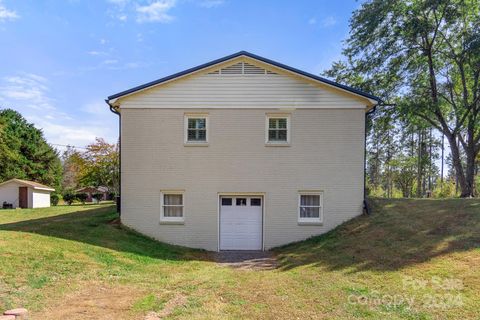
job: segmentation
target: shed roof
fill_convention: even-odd
[[[55,189],[37,182],[26,180],[18,179],[14,178],[6,181],[2,183],[0,183],[0,186],[5,185],[5,184],[15,182],[23,186],[31,187],[31,188],[39,190],[54,191],[55,191]]]

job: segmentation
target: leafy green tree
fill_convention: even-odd
[[[87,146],[87,150],[82,155],[84,162],[84,169],[81,181],[83,185],[99,187],[97,186],[106,186],[113,193],[118,194],[119,186],[119,153],[117,144],[110,144],[101,138],[97,138],[95,142]]]
[[[4,181],[13,178],[33,180],[59,189],[62,173],[61,163],[57,151],[48,144],[45,139],[41,130],[35,128],[33,124],[29,123],[22,117],[20,113],[10,109],[0,110],[0,181]]]
[[[360,8],[354,12],[350,22],[351,32],[344,49],[345,61],[337,63],[325,74],[347,80],[351,84],[362,81],[362,88],[366,88],[387,100],[402,97],[398,107],[402,113],[411,115],[424,120],[446,137],[450,147],[453,165],[461,191],[461,197],[474,196],[475,159],[480,150],[480,0],[415,0],[411,1],[395,0],[390,1],[378,0],[371,0],[362,4]],[[462,163],[462,152],[466,160]]]

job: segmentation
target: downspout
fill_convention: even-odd
[[[118,195],[116,198],[116,206],[117,212],[121,217],[121,116],[120,112],[118,112],[116,108],[110,104],[109,100],[105,100],[105,101],[109,106],[111,112],[117,115],[118,115],[119,122],[118,126],[118,130],[119,156],[119,170],[118,174],[119,174],[118,180],[119,184]]]
[[[364,211],[368,216],[371,212],[367,200],[366,190],[367,178],[367,132],[368,116],[376,111],[377,103],[372,109],[365,113],[364,136],[364,176],[363,197],[363,209]]]

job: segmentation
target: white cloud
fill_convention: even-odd
[[[49,90],[47,84],[48,82],[46,78],[38,75],[26,73],[23,73],[18,75],[12,76],[4,77],[0,85],[0,101],[4,101],[17,104],[20,104],[25,107],[40,110],[50,110],[55,109],[50,98],[48,98],[47,94]]]
[[[336,25],[337,21],[334,16],[329,16],[323,19],[322,19],[321,23],[320,23],[322,27],[327,28]]]
[[[87,54],[94,56],[103,56],[107,55],[107,53],[103,51],[99,51],[91,50],[93,51],[88,51]]]
[[[108,10],[109,15],[113,18],[117,19],[122,22],[128,21],[131,16],[136,17],[135,21],[138,23],[154,22],[165,23],[171,22],[174,18],[169,12],[176,4],[177,0],[108,0],[106,1],[112,5]],[[199,5],[210,7],[219,5],[224,2],[222,0],[202,0]]]
[[[317,22],[316,18],[311,18],[308,20],[308,24],[313,25],[317,23]]]
[[[200,1],[200,6],[207,8],[210,8],[217,7],[224,4],[225,1],[223,0],[202,0],[204,1]]]
[[[104,64],[110,65],[115,64],[119,63],[118,62],[118,60],[114,59],[106,59],[108,60],[104,60],[103,63]]]
[[[9,20],[14,20],[19,18],[19,16],[15,11],[7,9],[3,4],[1,0],[0,1],[0,22],[3,22]]]
[[[146,22],[154,22],[167,23],[173,21],[174,17],[168,14],[168,11],[174,7],[176,2],[175,0],[161,0],[150,3],[152,4],[142,6],[137,6],[136,10],[137,14],[137,22],[141,23]]]
[[[111,142],[115,142],[117,138],[117,126],[118,118],[109,112],[108,106],[100,98],[91,103],[75,110],[85,111],[80,113],[80,115],[74,115],[70,113],[70,104],[67,113],[63,112],[55,105],[57,101],[49,96],[52,94],[49,88],[50,83],[48,79],[39,75],[27,73],[21,73],[14,75],[0,78],[0,108],[13,108],[21,113],[27,120],[43,131],[48,142],[54,144],[84,146],[94,141],[95,137],[102,137]]]

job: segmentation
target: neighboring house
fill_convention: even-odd
[[[86,202],[93,202],[94,200],[94,195],[97,194],[102,194],[102,199],[101,197],[100,201],[104,201],[108,199],[108,188],[106,187],[101,186],[97,187],[90,186],[86,187],[85,187],[75,190],[76,193],[83,193],[87,194],[87,197]]]
[[[13,207],[11,208],[33,208],[50,207],[50,193],[56,190],[55,189],[36,182],[18,179],[11,179],[0,184],[0,209],[4,203]]]
[[[108,97],[107,101],[112,111],[120,115],[121,127],[121,219],[124,224],[147,235],[168,243],[211,250],[263,250],[324,233],[345,221],[361,214],[364,196],[364,156],[365,116],[380,100],[371,95],[243,51]]]

